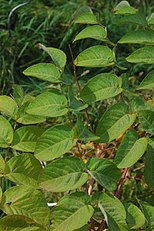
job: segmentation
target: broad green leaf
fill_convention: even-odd
[[[90,197],[86,194],[82,192],[76,192],[78,193],[73,193],[69,195],[65,195],[64,197],[60,199],[56,207],[52,209],[51,215],[52,213],[52,220],[53,224],[51,226],[51,230],[56,231],[73,231],[76,229],[78,229],[86,224],[90,219],[92,215],[94,210],[90,204]]]
[[[50,128],[45,131],[40,137],[37,141],[35,151],[35,157],[40,160],[45,161],[47,161],[52,160],[61,156],[67,152],[69,152],[73,146],[75,142],[74,137],[73,131],[68,126],[64,125],[57,125],[55,126]]]
[[[90,7],[86,6],[82,6],[76,13],[74,18],[74,22],[76,23],[85,24],[98,24],[96,17],[93,13]]]
[[[10,97],[5,95],[1,95],[0,98],[0,112],[2,112],[6,115],[14,119],[15,119],[17,114],[18,108],[18,107],[15,101]]]
[[[21,105],[24,97],[24,91],[21,85],[13,84],[13,97],[16,102],[19,106]]]
[[[141,29],[140,30],[136,30],[136,31],[129,32],[121,38],[118,42],[118,43],[123,44],[127,43],[134,44],[139,44],[150,45],[154,45],[154,31]]]
[[[72,109],[74,111],[79,111],[83,110],[88,107],[88,104],[85,104],[75,97],[72,90],[70,89],[72,88],[69,88],[68,95],[69,99],[69,103],[70,109]]]
[[[12,158],[6,163],[4,171],[4,176],[10,180],[18,184],[21,184],[31,186],[35,188],[38,187],[38,173],[41,171],[42,167],[39,161],[31,154],[22,154],[20,155],[12,157]]]
[[[125,1],[121,1],[114,9],[115,14],[135,14],[137,11],[138,10],[130,6],[129,2]]]
[[[140,202],[141,204],[142,211],[145,217],[148,224],[148,226],[146,230],[149,231],[153,231],[154,229],[154,206],[152,206],[146,202]]]
[[[153,168],[154,164],[154,140],[150,139],[149,140],[147,150],[147,152],[145,158],[144,174],[144,176],[145,180],[149,187],[154,187],[154,166]]]
[[[24,104],[19,107],[18,113],[16,121],[19,123],[26,125],[40,123],[45,121],[47,119],[44,117],[35,115],[31,115],[27,113],[26,112],[28,107],[30,103],[31,102],[25,102]]]
[[[26,112],[29,114],[41,116],[52,117],[56,117],[61,116],[66,114],[68,110],[67,107],[67,101],[66,97],[58,92],[54,91],[50,92],[45,92],[39,95],[31,102],[30,103]]]
[[[100,136],[100,142],[109,142],[120,136],[122,134],[133,124],[136,118],[136,115],[129,112],[129,107],[124,103],[117,103],[113,105],[108,109],[106,111],[100,120],[97,126],[96,133],[96,135]]]
[[[8,121],[7,119],[6,119],[2,116],[0,116],[0,147],[5,148],[9,147],[13,139],[13,130],[11,125]]]
[[[16,186],[7,190],[3,195],[3,197],[1,205],[3,211],[8,215],[22,215],[31,219],[33,222],[43,226],[47,229],[49,228],[50,222],[50,210],[47,205],[47,203],[41,191],[32,188],[27,186]]]
[[[94,135],[90,130],[89,132],[89,129],[87,125],[83,125],[85,124],[80,120],[78,119],[76,124],[74,128],[75,133],[75,137],[79,140],[84,141],[82,142],[94,141],[99,139],[99,137]]]
[[[141,110],[143,111],[139,111],[139,119],[142,125],[142,127],[143,129],[151,134],[154,134],[154,111],[148,110]]]
[[[87,224],[82,227],[78,229],[73,230],[76,231],[88,231],[88,224]]]
[[[13,149],[25,152],[34,152],[35,147],[37,139],[41,136],[44,131],[45,130],[39,127],[33,126],[23,126],[15,131],[13,139],[12,146],[11,146]]]
[[[125,168],[130,167],[134,164],[139,160],[146,150],[148,142],[148,139],[144,137],[145,138],[142,138],[138,139],[138,135],[136,131],[134,130],[129,130],[123,138],[119,147],[116,154],[115,159],[115,163],[116,163],[118,168]]]
[[[98,203],[101,210],[104,216],[110,230],[119,231],[124,231],[128,230],[128,228],[126,222],[126,213],[125,209],[123,205],[118,198],[113,196],[106,193],[101,193],[99,197],[99,201]]]
[[[111,191],[115,190],[119,181],[121,174],[121,172],[120,171],[112,161],[105,159],[97,158],[93,158],[89,160],[88,165],[88,172],[91,176],[94,179],[102,186],[106,188],[107,190]]]
[[[148,25],[154,25],[154,13],[152,13],[148,19]]]
[[[146,75],[146,76],[140,84],[138,88],[137,89],[137,90],[152,89],[154,88],[154,71],[151,71],[151,72]]]
[[[73,41],[73,42],[83,39],[90,38],[95,39],[101,41],[105,41],[107,37],[107,32],[106,28],[102,27],[104,26],[97,25],[93,25],[95,26],[89,26],[84,29],[79,33],[77,35]]]
[[[22,215],[8,215],[10,216],[6,216],[0,219],[0,230],[5,231],[47,231],[44,227],[40,226],[39,225],[39,224],[34,223],[34,221]]]
[[[107,46],[97,45],[86,49],[79,54],[75,60],[75,64],[76,66],[91,67],[104,67],[114,65],[114,58],[113,51],[109,48]]]
[[[96,102],[97,101],[107,99],[115,96],[119,94],[122,90],[121,86],[121,82],[119,78],[115,75],[110,73],[104,73],[97,75],[89,80],[85,86],[81,91],[80,96],[82,99],[84,101],[88,103]]]
[[[145,219],[144,215],[138,207],[131,203],[124,203],[124,204],[126,211],[126,220],[128,225],[131,230],[133,229],[137,230],[145,224]]]
[[[0,177],[3,176],[5,166],[5,162],[1,154],[0,157]]]
[[[44,190],[54,192],[64,192],[69,190],[73,190],[82,186],[88,179],[88,174],[84,172],[85,168],[85,165],[82,160],[79,159],[75,157],[70,157],[66,158],[63,158],[56,160],[53,161],[49,164],[43,169],[42,170],[39,176],[40,187],[44,192]]]
[[[139,13],[135,13],[137,14],[120,15],[117,15],[114,20],[114,21],[117,25],[122,24],[131,24],[135,25],[136,24],[142,26],[147,26],[147,22],[145,17],[141,14]]]
[[[39,79],[47,81],[52,83],[56,83],[60,82],[60,79],[61,75],[58,69],[54,64],[48,63],[37,63],[39,64],[35,64],[29,67],[25,70],[24,70],[23,74],[27,76],[30,76],[35,77]]]
[[[66,63],[66,57],[65,53],[61,50],[53,47],[46,47],[42,44],[39,43],[38,46],[46,52],[52,59],[55,65],[62,71]]]
[[[143,98],[145,97],[140,96],[137,96],[133,97],[133,98],[130,103],[132,111],[135,112],[139,113],[138,112],[140,111],[145,110],[154,110],[154,108],[151,102],[149,101],[147,101]]]
[[[146,46],[141,48],[140,48],[135,51],[126,58],[127,61],[131,63],[137,63],[150,64],[154,64],[154,47],[152,46]]]

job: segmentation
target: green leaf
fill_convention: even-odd
[[[114,9],[115,14],[135,14],[138,10],[130,6],[130,4],[126,1],[121,1]]]
[[[127,224],[128,224],[130,229],[136,229],[134,230],[138,229],[137,230],[144,225],[145,221],[145,219],[144,215],[138,207],[131,203],[124,203],[124,204],[126,211],[126,218]]]
[[[116,163],[118,168],[125,168],[130,167],[134,164],[139,160],[146,150],[148,142],[148,139],[144,137],[145,138],[142,138],[138,139],[138,135],[136,131],[134,130],[129,130],[123,138],[119,147],[116,154],[115,159],[115,163]]]
[[[122,134],[133,124],[136,118],[136,115],[134,114],[130,114],[129,109],[129,107],[124,103],[117,103],[113,105],[108,109],[106,111],[100,120],[97,126],[96,133],[96,135],[100,136],[100,142],[109,142],[120,136]]]
[[[5,162],[1,154],[0,157],[0,177],[3,176],[5,166]],[[0,194],[1,194],[1,193],[0,192]]]
[[[78,229],[86,224],[90,219],[94,211],[91,205],[89,205],[90,201],[90,197],[86,194],[82,192],[77,192],[79,193],[73,193],[69,195],[65,195],[64,197],[60,199],[57,205],[52,211],[52,221],[53,223],[51,227],[51,230],[56,231],[73,231],[76,229]]]
[[[113,51],[109,48],[107,46],[97,45],[86,49],[79,54],[75,60],[75,64],[76,66],[93,67],[104,67],[114,65],[114,58]]]
[[[70,87],[68,93],[69,101],[70,109],[72,109],[74,111],[79,111],[83,110],[88,107],[88,104],[85,104],[80,101],[80,100],[75,97],[72,90],[71,89]]]
[[[154,134],[154,111],[148,110],[141,110],[143,111],[139,111],[139,119],[142,125],[142,127],[143,129],[151,134]]]
[[[140,84],[138,88],[137,89],[137,90],[152,89],[154,88],[154,71],[151,71],[151,72],[146,75],[146,76]]]
[[[56,117],[61,116],[66,114],[68,110],[66,107],[67,107],[67,100],[65,96],[60,94],[59,92],[53,91],[51,92],[45,92],[39,95],[31,102],[30,103],[26,112],[29,114],[41,116],[52,117]]]
[[[6,163],[4,171],[4,176],[10,180],[18,184],[21,184],[31,186],[35,188],[38,187],[38,173],[41,171],[42,167],[39,161],[31,154],[23,154],[21,155],[15,156],[13,157]]]
[[[121,172],[120,171],[112,161],[105,159],[95,158],[93,158],[89,160],[88,165],[88,172],[91,176],[94,179],[102,186],[106,188],[107,190],[111,191],[115,190],[119,181],[121,174]]]
[[[154,13],[152,13],[148,19],[148,25],[154,25]]]
[[[47,120],[46,119],[46,118],[41,116],[33,115],[29,115],[31,114],[26,113],[28,107],[30,103],[31,102],[27,102],[25,103],[19,107],[18,113],[16,121],[19,123],[26,125],[32,124],[41,123]]]
[[[82,6],[76,13],[74,18],[74,22],[76,23],[85,24],[98,24],[96,17],[93,13],[90,7],[86,6]]]
[[[58,69],[54,64],[48,63],[37,63],[39,64],[35,64],[29,67],[25,70],[24,70],[23,74],[27,76],[30,76],[35,77],[39,79],[47,81],[52,83],[56,83],[60,82],[60,79],[61,75]]]
[[[127,61],[131,63],[137,63],[150,64],[154,64],[154,47],[152,46],[147,46],[140,48],[135,51],[130,55],[126,58]]]
[[[147,22],[145,17],[141,14],[139,13],[135,13],[137,14],[120,15],[117,15],[114,20],[117,25],[122,24],[131,24],[135,25],[136,24],[140,26],[147,26]]]
[[[21,105],[24,97],[24,91],[22,87],[22,86],[15,84],[13,84],[13,97],[16,102],[19,106]]]
[[[45,130],[39,127],[33,126],[23,126],[15,131],[13,139],[12,146],[11,146],[13,149],[25,152],[34,152],[35,147],[36,143],[36,142],[38,138],[44,131]]]
[[[2,112],[6,115],[14,119],[15,119],[17,114],[18,108],[18,107],[15,101],[10,97],[5,95],[1,95],[0,98],[0,112]]]
[[[101,73],[103,74],[99,74],[89,80],[85,86],[81,91],[80,96],[82,99],[84,101],[88,103],[95,102],[101,100],[107,99],[115,96],[119,94],[122,90],[121,85],[121,81],[116,75],[109,73]]]
[[[139,111],[146,110],[154,110],[154,108],[150,101],[147,101],[143,98],[145,97],[139,96],[135,97],[134,96],[130,103],[131,104],[131,108],[133,112],[137,112],[138,113]]]
[[[144,172],[144,176],[145,180],[149,187],[154,187],[154,167],[153,169],[154,163],[154,140],[150,139],[149,140],[147,150],[147,152],[145,158]]]
[[[142,202],[144,201],[140,202],[141,204],[142,212],[143,212],[145,217],[148,224],[148,226],[146,230],[149,231],[153,231],[154,229],[154,206],[152,206],[146,202]]]
[[[123,205],[118,198],[113,196],[106,193],[101,193],[99,197],[99,206],[104,216],[110,230],[119,231],[124,231],[128,230],[128,228],[126,222],[126,213],[125,209]]]
[[[54,192],[64,192],[69,190],[73,190],[82,186],[88,179],[88,174],[84,173],[85,167],[85,165],[82,160],[79,159],[75,157],[70,157],[66,158],[63,158],[56,160],[53,161],[49,164],[43,169],[42,170],[39,176],[40,187],[44,192],[44,190]]]
[[[82,140],[83,142],[94,141],[99,139],[99,137],[94,135],[91,131],[90,132],[88,126],[85,126],[83,122],[79,119],[78,119],[76,124],[74,128],[75,136],[78,140]]]
[[[118,43],[123,44],[127,43],[134,44],[139,44],[150,45],[154,45],[154,31],[142,29],[138,30],[130,32],[129,32],[121,38],[118,42]]]
[[[73,42],[83,39],[90,38],[95,39],[101,41],[106,41],[107,36],[107,32],[106,28],[102,27],[104,26],[97,25],[93,25],[95,26],[89,26],[84,29],[79,33],[77,35],[73,41]]]
[[[55,65],[62,71],[65,66],[66,62],[66,55],[62,50],[52,47],[46,47],[42,44],[40,43],[38,44],[39,48],[43,49],[52,59]]]
[[[34,223],[34,221],[22,215],[8,215],[10,216],[6,216],[0,219],[0,230],[7,231],[47,231],[44,227],[40,226],[39,225],[39,224]]]
[[[61,156],[67,152],[70,151],[74,144],[75,143],[73,131],[68,126],[64,125],[57,125],[55,126],[50,128],[45,131],[40,137],[37,141],[35,151],[35,157],[40,160],[48,161],[52,160]]]
[[[7,190],[3,195],[2,203],[1,206],[3,211],[8,215],[22,215],[26,217],[31,219],[33,222],[43,226],[48,229],[50,224],[50,210],[47,205],[47,203],[41,191],[31,188],[27,186],[16,186]]]
[[[13,139],[13,130],[11,124],[2,116],[0,116],[0,147],[5,148],[9,147]]]
[[[76,231],[88,231],[88,224],[87,224],[82,227],[78,229],[73,230]]]

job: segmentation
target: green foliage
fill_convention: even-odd
[[[154,126],[153,122],[154,114],[152,89],[154,85],[152,68],[140,79],[141,71],[133,73],[133,68],[144,68],[144,64],[153,64],[153,34],[152,19],[147,19],[126,1],[122,1],[114,8],[115,16],[122,23],[132,23],[135,30],[121,36],[117,43],[110,38],[105,25],[101,24],[89,6],[81,7],[74,15],[74,25],[79,28],[80,32],[74,36],[73,44],[69,45],[70,55],[65,54],[63,50],[38,43],[37,47],[48,55],[47,62],[32,63],[23,73],[27,76],[38,78],[44,85],[40,85],[40,91],[25,92],[21,86],[15,85],[11,96],[0,95],[0,146],[1,150],[0,161],[0,176],[1,180],[0,197],[0,210],[7,215],[0,219],[0,230],[49,231],[82,231],[103,230],[107,228],[112,231],[147,230],[154,230],[154,197],[147,192],[152,192],[154,186],[153,155],[154,146],[153,142]],[[122,62],[132,68],[119,67],[119,61],[125,57],[118,51],[124,43],[129,43],[128,50],[124,56],[129,56]],[[4,187],[4,180],[13,183],[8,187]],[[80,44],[82,44],[78,50],[74,49]],[[72,60],[72,67],[70,63],[70,56]],[[136,42],[139,46],[133,46]]]

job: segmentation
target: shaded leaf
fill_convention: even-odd
[[[93,67],[103,67],[110,66],[114,64],[114,58],[113,51],[109,48],[105,46],[99,45],[95,45],[97,46],[93,46],[84,50],[79,54],[75,60],[75,64],[76,66]]]
[[[51,215],[52,213],[52,219],[53,223],[51,227],[51,230],[58,231],[72,231],[76,229],[78,229],[86,224],[90,219],[93,213],[93,209],[91,205],[89,205],[90,203],[90,197],[86,194],[82,192],[76,192],[78,193],[73,193],[69,195],[65,195],[64,197],[60,199],[56,207],[52,209]]]
[[[107,99],[115,96],[119,94],[122,90],[121,86],[121,82],[119,78],[115,75],[110,73],[103,73],[98,75],[97,75],[89,80],[82,90],[81,91],[80,96],[83,100],[84,101],[90,103],[105,99]]]
[[[59,71],[55,65],[50,63],[37,63],[39,64],[35,64],[29,67],[25,70],[24,70],[23,74],[27,76],[30,76],[35,77],[39,79],[44,80],[49,82],[54,83],[60,82],[60,79],[61,75]]]
[[[138,88],[137,89],[137,90],[152,89],[154,88],[154,71],[151,71],[151,72],[146,75],[146,76],[140,84]]]
[[[145,158],[144,174],[144,176],[145,180],[149,187],[153,187],[154,185],[154,166],[153,168],[154,164],[154,140],[150,139],[149,140],[147,150],[147,152]]]
[[[75,143],[74,136],[72,129],[65,125],[57,125],[55,126],[50,128],[45,131],[37,141],[35,151],[35,156],[37,159],[47,161],[52,160],[61,156],[67,152],[70,151],[74,144]]]
[[[142,125],[142,127],[143,129],[151,134],[154,134],[154,119],[153,121],[154,115],[154,111],[148,110],[141,110],[143,111],[139,111],[139,119]]]
[[[0,98],[0,112],[2,112],[6,115],[14,119],[15,119],[17,114],[18,108],[18,107],[15,101],[10,97],[5,95],[1,95]]]
[[[67,157],[69,158],[64,158],[56,160],[55,160],[49,164],[43,169],[42,170],[39,176],[40,187],[44,190],[54,192],[62,192],[75,189],[81,187],[88,179],[88,174],[84,172],[85,168],[85,165],[82,160],[79,159],[74,157]]]
[[[100,142],[109,142],[120,136],[123,133],[133,124],[136,118],[136,115],[134,114],[130,114],[129,109],[129,107],[124,103],[117,103],[113,105],[108,109],[106,111],[100,120],[97,126],[96,133],[96,135],[100,136]]]
[[[67,100],[65,96],[60,94],[59,92],[53,91],[51,92],[45,92],[39,95],[31,102],[30,103],[26,112],[33,115],[43,116],[50,117],[54,117],[61,116],[66,114],[68,110],[66,107],[67,107]]]
[[[22,87],[22,86],[15,84],[14,83],[12,89],[13,87],[13,97],[16,103],[20,106],[22,103],[24,96],[24,91]]]
[[[122,15],[118,15],[114,18],[116,19],[114,20],[117,25],[122,24],[134,24],[132,25],[136,24],[142,26],[147,26],[147,22],[145,17],[141,14],[139,13],[135,13],[137,14],[132,14],[124,15],[120,16]]]
[[[5,166],[5,162],[1,154],[0,156],[0,177],[4,175],[3,174]]]
[[[139,160],[146,150],[148,142],[148,139],[144,137],[145,138],[142,138],[138,139],[138,135],[136,131],[134,130],[129,130],[123,138],[120,145],[118,149],[114,160],[118,167],[119,168],[125,168],[130,167],[134,164]]]
[[[34,152],[35,147],[36,143],[36,142],[38,138],[44,131],[45,130],[39,127],[33,126],[23,126],[15,131],[13,139],[12,146],[13,149],[25,152]]]
[[[140,202],[142,210],[142,212],[143,212],[146,219],[147,223],[148,226],[146,230],[149,231],[153,231],[154,229],[154,206],[151,206],[149,203],[145,202],[141,201],[143,202]]]
[[[76,13],[74,17],[74,21],[75,23],[86,24],[98,24],[96,17],[93,13],[90,7],[86,6],[82,6]]]
[[[0,116],[0,147],[5,148],[9,147],[13,139],[13,130],[11,125],[8,121],[7,119],[6,119],[2,116]]]
[[[88,172],[91,176],[94,179],[102,186],[106,188],[107,190],[111,191],[115,190],[119,181],[121,174],[121,172],[120,171],[112,161],[105,159],[95,158],[93,158],[89,160],[88,165]]]
[[[38,187],[38,173],[41,171],[42,167],[39,161],[31,154],[23,154],[21,155],[15,156],[13,157],[6,163],[4,171],[4,176],[10,180],[18,184],[21,184],[31,186],[35,188]]]
[[[75,97],[70,87],[68,93],[69,101],[70,109],[72,109],[74,111],[79,111],[83,110],[88,107],[88,104],[85,104]]]

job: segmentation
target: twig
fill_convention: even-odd
[[[124,180],[125,180],[128,170],[128,168],[124,168],[123,172],[117,187],[114,194],[117,198],[118,197],[120,190]]]
[[[90,184],[88,190],[88,195],[91,195],[92,193],[93,188],[95,180],[91,178],[90,180]]]

